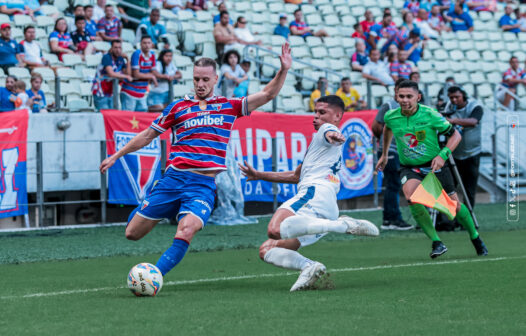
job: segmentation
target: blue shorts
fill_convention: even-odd
[[[163,105],[168,103],[169,96],[169,92],[159,93],[154,92],[150,92],[147,98],[147,102],[148,106],[157,105]]]
[[[155,186],[152,191],[138,207],[138,214],[146,219],[157,220],[176,217],[179,222],[185,215],[190,213],[199,218],[204,226],[210,216],[213,209],[216,192],[215,178],[197,174],[186,171],[179,171],[169,168]]]

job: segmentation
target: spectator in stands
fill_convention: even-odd
[[[42,76],[38,73],[32,73],[30,81],[32,87],[26,91],[29,98],[32,99],[32,104],[30,110],[34,113],[47,113],[47,107],[51,108],[53,105],[47,106],[45,95],[43,91],[41,90],[41,86],[43,82]]]
[[[16,110],[26,110],[30,111],[34,100],[29,98],[26,92],[26,86],[25,82],[21,80],[17,80],[14,85],[16,96],[15,104]]]
[[[376,49],[371,49],[369,57],[369,62],[363,67],[362,74],[363,77],[368,80],[373,81],[373,83],[382,85],[386,86],[395,84],[389,72],[389,68],[388,64],[380,60],[380,51]]]
[[[362,33],[366,33],[369,32],[371,25],[372,27],[375,23],[373,14],[371,10],[366,10],[364,14],[365,20],[364,20],[359,23],[362,29]]]
[[[240,57],[239,53],[235,50],[230,50],[225,53],[223,61],[223,65],[221,67],[221,77],[218,86],[220,95],[225,97],[230,98],[234,96],[234,91],[237,86],[248,79],[247,75],[240,65]]]
[[[499,21],[499,25],[504,32],[518,33],[521,32],[521,25],[518,21],[518,20],[511,17],[512,14],[514,10],[513,10],[512,6],[508,4],[508,5],[505,6],[505,14],[501,17]]]
[[[406,0],[403,6],[405,13],[412,13],[415,17],[420,7],[420,3],[419,0]],[[404,15],[404,22],[405,20],[405,14]]]
[[[412,71],[409,76],[409,80],[416,82],[418,85],[420,82],[420,73],[416,71]],[[419,88],[420,99],[417,101],[420,103],[427,104],[426,101],[424,92],[420,89]]]
[[[68,30],[70,33],[71,35],[76,29],[75,19],[78,15],[79,16],[85,17],[84,8],[82,5],[76,5],[74,8],[73,15],[72,17],[68,16],[65,17],[67,22],[68,22]]]
[[[3,14],[10,15],[27,14],[34,18],[34,16],[33,12],[29,7],[25,5],[24,0],[2,0],[0,3],[0,13]]]
[[[309,1],[301,0],[284,0],[285,3],[295,4],[297,5],[301,5],[303,3],[307,3],[312,4],[313,0],[307,0]]]
[[[463,3],[457,1],[454,5],[453,10],[450,10],[444,18],[450,23],[453,32],[460,31],[465,31],[472,32],[474,28],[473,25],[473,21],[471,17],[468,12],[464,11]]]
[[[312,30],[303,20],[302,17],[303,15],[301,9],[296,9],[294,12],[294,16],[295,20],[291,22],[289,27],[292,35],[300,36],[304,37],[310,36],[325,37],[329,36],[327,32],[323,29],[316,31]]]
[[[387,52],[387,57],[384,57],[384,62],[386,62],[389,66],[390,72],[391,74],[391,67],[396,65],[396,64],[398,61],[398,50],[395,52]]]
[[[8,71],[8,68],[16,66],[24,66],[23,57],[23,51],[22,46],[13,39],[11,39],[11,27],[9,23],[2,23],[0,26],[0,68],[2,68],[7,75]]]
[[[214,26],[220,21],[220,13],[224,11],[229,11],[227,10],[226,1],[225,3],[224,1],[219,3],[217,8],[219,13],[214,16],[213,18],[213,22]],[[233,25],[234,24],[231,18],[230,17],[229,24]]]
[[[191,10],[195,12],[196,11],[204,11],[208,10],[207,0],[194,0],[190,1],[187,1],[186,4],[186,8]]]
[[[385,55],[383,59],[386,62],[390,63],[398,60],[398,51],[400,50],[396,44],[390,44],[385,53]],[[394,55],[394,60],[393,57],[393,53]]]
[[[352,112],[358,109],[364,109],[366,106],[366,102],[360,99],[360,95],[356,89],[352,87],[351,79],[348,77],[341,78],[340,87],[335,94],[343,100],[345,107],[345,112]]]
[[[390,39],[395,36],[398,32],[396,25],[392,22],[392,18],[391,14],[384,14],[382,21],[370,27],[369,33],[366,34],[367,38],[367,42],[370,47],[367,49],[376,49],[378,41],[382,38]]]
[[[159,74],[155,68],[156,64],[155,53],[152,51],[153,43],[150,36],[143,36],[140,43],[140,49],[135,51],[131,57],[131,67],[133,83],[126,79],[123,82],[120,96],[122,109],[132,111],[147,111],[147,101],[146,97],[148,89],[149,82],[152,82],[154,86],[158,86],[157,78]]]
[[[450,29],[445,25],[445,24],[444,20],[440,11],[440,6],[434,4],[431,9],[428,20],[430,27],[436,31],[440,34],[442,31],[446,31]]]
[[[351,67],[353,71],[362,71],[364,66],[365,65],[369,62],[369,58],[366,52],[366,46],[364,41],[360,39],[359,39],[355,41],[355,46],[356,50],[351,57]]]
[[[49,41],[50,51],[56,54],[61,62],[63,54],[75,54],[75,47],[72,40],[70,35],[67,30],[68,30],[67,24],[65,18],[60,18],[56,21],[53,32],[49,35]]]
[[[288,25],[287,19],[287,15],[283,13],[282,12],[279,16],[279,24],[275,27],[273,35],[280,35],[284,37],[284,38],[288,40],[290,33],[290,29]]]
[[[159,54],[155,67],[159,75],[157,77],[158,81],[158,85],[150,89],[147,100],[149,111],[161,111],[170,103],[169,98],[169,82],[175,83],[182,78],[182,74],[173,63],[173,51],[169,49],[163,49]]]
[[[438,39],[439,35],[439,31],[435,30],[431,25],[428,20],[429,16],[428,12],[424,9],[420,8],[418,12],[418,16],[416,20],[416,25],[420,30],[425,40],[426,39]]]
[[[512,56],[509,61],[510,67],[503,75],[501,86],[497,93],[497,99],[505,106],[512,110],[515,110],[515,100],[512,95],[508,91],[514,94],[516,94],[517,87],[519,84],[526,85],[526,72],[519,67],[519,62],[518,57]]]
[[[97,68],[96,74],[92,84],[92,90],[95,106],[98,110],[115,108],[113,101],[113,84],[112,79],[125,80],[132,83],[133,79],[131,72],[130,62],[128,62],[128,57],[122,50],[122,42],[119,40],[115,40],[111,42],[111,48],[107,51],[109,52],[102,57],[101,63]]]
[[[106,0],[96,0],[97,4],[94,6],[93,11],[93,20],[97,22],[105,16],[105,12]]]
[[[240,41],[236,36],[234,32],[234,28],[229,23],[229,16],[228,12],[220,12],[220,20],[219,24],[215,25],[214,28],[213,33],[216,44],[216,50],[218,57],[222,60],[224,53],[229,50],[237,47],[241,46]]]
[[[122,28],[122,24],[120,20],[114,15],[114,10],[112,5],[105,5],[105,16],[99,20],[97,24],[98,34],[103,41],[108,41],[110,42],[114,40],[119,40],[121,35]]]
[[[164,3],[163,7],[166,9],[170,10],[174,13],[177,14],[180,10],[184,10],[187,2],[183,3],[183,0],[165,0]]]
[[[318,99],[322,96],[327,96],[332,94],[328,91],[328,82],[326,78],[321,76],[318,80],[317,84],[317,88],[311,93],[309,103],[309,107],[310,111],[314,111],[315,104]]]
[[[49,62],[43,57],[42,51],[38,41],[35,41],[36,31],[34,26],[26,26],[24,29],[24,39],[20,42],[23,52],[23,61],[26,66],[30,69],[38,67],[45,67],[49,66]]]
[[[77,16],[75,19],[76,31],[71,34],[71,38],[76,48],[76,52],[85,60],[85,55],[92,55],[95,51],[92,41],[90,37],[85,30],[86,23],[85,17],[81,16]]]
[[[449,102],[445,109],[444,114],[449,122],[455,127],[461,129],[462,139],[452,154],[465,189],[468,198],[472,207],[474,207],[479,174],[480,156],[482,149],[481,125],[480,122],[484,113],[482,104],[475,99],[470,99],[464,90],[457,86],[453,86],[448,89]]]
[[[409,31],[413,30],[416,26],[414,21],[414,17],[413,12],[409,11],[403,14],[403,22],[400,28],[400,29],[404,29],[408,31]]]
[[[420,60],[423,56],[425,47],[427,43],[426,40],[422,41],[420,37],[420,31],[417,27],[409,33],[409,37],[403,44],[403,49],[408,51],[408,59],[417,65]]]
[[[5,80],[5,87],[0,87],[0,112],[12,111],[15,110],[15,106],[16,96],[15,88],[14,86],[17,79],[14,76],[8,75]]]
[[[352,38],[357,39],[361,39],[365,41],[366,41],[366,37],[362,29],[362,26],[358,23],[357,23],[353,25],[353,27],[355,30],[351,36]]]
[[[476,12],[485,11],[495,12],[497,9],[497,1],[495,0],[470,0],[467,4],[468,8]]]
[[[117,6],[117,9],[122,18],[122,25],[126,28],[136,30],[138,24],[134,22],[133,19],[140,21],[144,17],[144,13],[149,11],[152,7],[151,6],[151,0],[126,0],[126,2],[119,3]],[[127,2],[135,7],[130,7],[126,6]],[[133,20],[127,20],[129,16]],[[121,15],[126,15],[126,17]]]
[[[515,11],[515,16],[516,14],[517,21],[520,25],[521,32],[526,32],[526,11],[522,12],[521,14],[520,9],[521,8],[516,8]]]
[[[411,64],[407,63],[408,55],[408,51],[404,50],[398,50],[398,60],[395,62],[390,64],[390,70],[391,76],[395,82],[399,78],[410,79],[409,77],[413,70]]]
[[[90,37],[92,41],[99,40],[100,40],[100,38],[97,34],[98,29],[97,28],[97,24],[95,20],[93,18],[93,14],[94,10],[92,5],[86,5],[85,7],[84,5],[84,10],[86,22],[86,29],[85,27],[86,32]]]
[[[449,102],[449,98],[447,94],[449,87],[456,85],[456,83],[454,77],[447,77],[444,85],[439,91],[437,95],[437,106],[436,106],[438,111],[441,112],[445,109],[446,104]]]
[[[136,36],[136,43],[140,43],[142,36],[150,36],[155,47],[157,47],[159,42],[164,42],[164,48],[169,49],[170,47],[167,36],[167,31],[163,24],[159,23],[160,15],[160,10],[154,7],[151,11],[149,16],[142,19],[137,29]]]
[[[34,16],[37,16],[44,15],[41,11],[41,5],[45,4],[48,1],[30,0],[24,0],[24,4],[30,9],[32,10],[33,14],[33,20],[35,20]],[[51,15],[50,16],[54,19],[56,19],[59,15],[59,13],[55,13]]]
[[[260,40],[256,40],[256,38],[250,30],[247,25],[247,21],[245,17],[241,16],[239,16],[234,27],[234,32],[241,44],[252,45],[262,45],[262,41]]]

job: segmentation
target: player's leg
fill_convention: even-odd
[[[125,234],[126,238],[130,240],[139,240],[151,231],[156,224],[161,220],[157,219],[149,219],[142,216],[136,213],[138,209],[137,207],[130,215],[128,223],[126,227]]]

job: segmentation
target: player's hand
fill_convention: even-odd
[[[249,181],[254,180],[258,180],[257,175],[257,170],[255,170],[252,166],[248,164],[246,160],[244,160],[245,167],[244,165],[238,164],[239,167],[242,173],[246,176],[248,182]]]
[[[101,164],[99,168],[100,171],[103,175],[115,162],[115,160],[113,156],[109,156],[111,157],[106,158]]]
[[[344,143],[346,139],[345,138],[340,132],[332,131],[330,131],[326,133],[325,136],[327,140],[330,144],[339,144],[337,145]]]
[[[376,166],[376,171],[383,171],[388,161],[388,158],[386,156],[382,155],[379,159]]]
[[[282,55],[280,56],[281,68],[285,70],[286,70],[290,69],[292,62],[291,50],[290,46],[288,42],[286,42],[286,43],[282,45]]]
[[[432,171],[434,172],[441,169],[444,165],[445,164],[445,160],[439,156],[437,156],[432,160],[431,165]]]

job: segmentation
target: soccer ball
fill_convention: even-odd
[[[154,296],[159,293],[162,287],[163,283],[163,279],[161,271],[154,265],[147,263],[141,263],[134,266],[129,272],[127,281],[129,289],[137,296]]]

